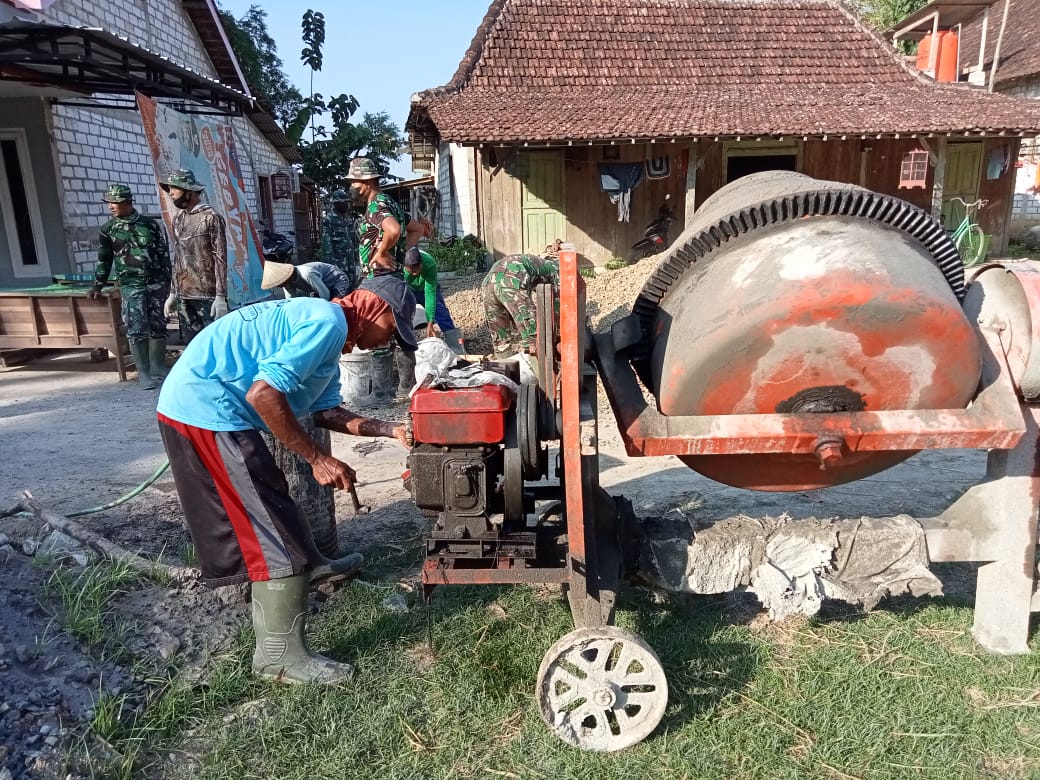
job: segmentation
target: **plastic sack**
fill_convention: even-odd
[[[515,395],[519,390],[519,386],[507,376],[494,371],[483,370],[478,364],[453,369],[458,357],[440,338],[427,338],[419,342],[415,369],[416,385],[411,394],[420,387],[427,386],[443,389],[450,388],[476,387],[492,384],[508,387]],[[521,360],[521,376],[524,377],[525,368],[533,376],[530,366]]]

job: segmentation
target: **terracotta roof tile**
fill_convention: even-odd
[[[424,110],[444,140],[462,142],[566,141],[727,135],[888,134],[897,132],[1040,131],[1040,105],[962,87],[936,85],[909,70],[885,43],[835,0],[495,0],[450,84],[420,94],[408,123],[415,128]]]
[[[997,84],[1003,86],[1022,79],[1040,76],[1040,14],[1035,0],[1011,0],[1004,38],[1001,44],[1001,59],[997,71]],[[981,12],[973,22],[964,26],[960,42],[961,62],[965,65],[977,64],[982,23]],[[985,66],[987,71],[991,68],[1003,12],[1003,2],[995,2],[989,12]]]

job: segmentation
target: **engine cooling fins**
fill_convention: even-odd
[[[642,342],[631,351],[630,358],[644,382],[648,382],[647,360],[651,350],[650,338],[659,305],[670,289],[692,265],[706,258],[713,252],[729,242],[761,229],[812,217],[851,217],[869,220],[898,230],[920,243],[947,281],[959,302],[963,301],[966,291],[963,265],[955,245],[942,227],[926,212],[900,199],[859,188],[847,186],[839,189],[818,189],[797,192],[765,200],[731,213],[690,234],[686,233],[671,247],[644,285],[633,307],[642,329]]]

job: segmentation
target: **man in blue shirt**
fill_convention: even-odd
[[[353,668],[308,651],[303,637],[307,594],[314,564],[308,529],[290,498],[286,481],[259,433],[267,430],[310,464],[318,483],[349,490],[357,476],[350,466],[322,450],[297,422],[300,417],[313,414],[317,426],[354,435],[394,438],[408,446],[405,426],[362,417],[340,407],[338,357],[356,347],[371,349],[387,346],[395,336],[401,344],[411,344],[412,295],[402,279],[374,291],[360,290],[333,302],[306,297],[263,302],[235,310],[202,330],[189,344],[168,375],[158,399],[159,428],[205,581],[212,587],[251,581],[256,640],[252,670],[260,675],[291,682],[339,682],[349,676]],[[338,570],[359,568],[361,555],[330,562]]]

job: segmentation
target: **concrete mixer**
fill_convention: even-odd
[[[971,488],[939,517],[909,521],[926,561],[985,561],[979,570],[973,632],[979,644],[996,653],[1025,653],[1033,601],[1038,500],[1037,400],[1040,395],[1040,275],[1031,264],[984,265],[966,285],[962,263],[947,235],[929,215],[897,198],[789,172],[770,172],[741,178],[708,199],[647,281],[628,316],[600,334],[586,327],[584,288],[574,251],[562,251],[558,319],[551,286],[538,287],[537,382],[521,383],[515,395],[497,386],[417,390],[410,408],[415,441],[405,479],[415,504],[433,518],[422,575],[427,598],[436,586],[456,584],[559,583],[566,591],[576,628],[547,651],[538,673],[537,696],[545,723],[564,741],[587,750],[616,750],[634,744],[654,731],[667,705],[667,679],[657,655],[639,637],[612,626],[618,584],[639,565],[638,548],[654,530],[633,514],[630,502],[599,487],[597,393],[601,382],[630,456],[676,456],[692,469],[719,482],[753,490],[792,491],[840,484],[879,472],[924,449],[985,448],[990,451],[985,482]]]

